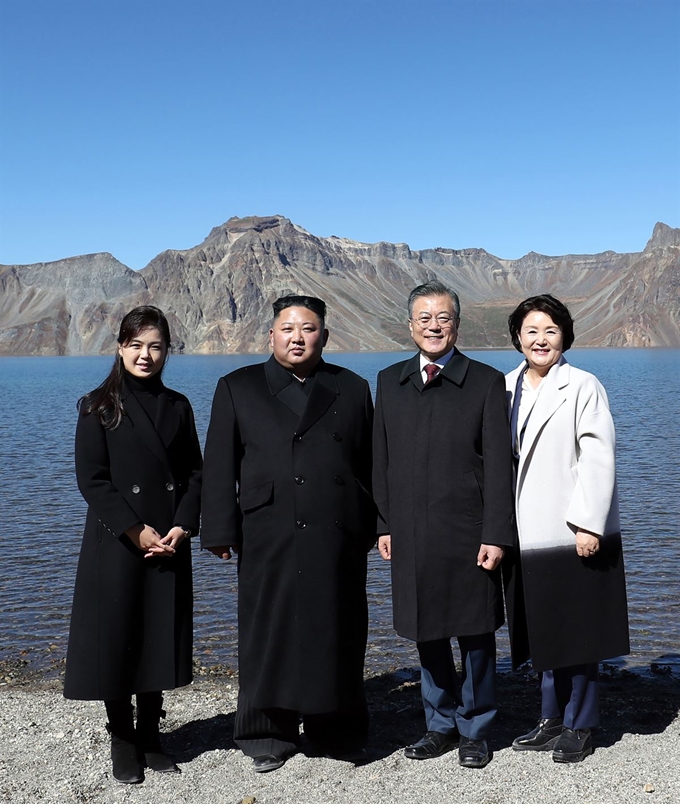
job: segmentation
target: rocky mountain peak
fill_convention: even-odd
[[[652,236],[646,244],[645,251],[660,248],[680,248],[680,228],[673,228],[662,222],[657,222],[653,231]]]

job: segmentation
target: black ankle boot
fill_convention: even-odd
[[[164,751],[160,741],[159,724],[161,717],[165,718],[165,713],[162,708],[162,693],[137,693],[137,744],[144,757],[147,766],[156,772],[171,773],[181,773],[180,769]]]
[[[139,757],[136,742],[132,706],[129,700],[105,701],[109,722],[106,727],[111,737],[111,755],[114,780],[124,784],[135,784],[143,782],[144,778],[143,769]]]

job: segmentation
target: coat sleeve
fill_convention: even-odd
[[[118,538],[122,537],[127,529],[141,522],[140,518],[120,492],[113,484],[111,476],[110,462],[105,430],[96,415],[80,413],[76,430],[75,445],[75,457],[76,477],[79,489],[84,499],[100,521]]]
[[[484,404],[482,424],[482,444],[484,468],[484,513],[481,543],[500,546],[511,546],[515,545],[512,453],[510,431],[507,408],[507,400],[504,375],[498,373],[489,387]]]
[[[240,466],[244,451],[241,441],[235,407],[227,380],[224,376],[219,380],[214,397],[206,442],[203,472],[202,497],[201,547],[214,547],[240,544],[242,539],[241,528],[242,519],[237,497],[237,485],[239,481]]]
[[[174,517],[174,522],[190,529],[194,535],[198,532],[200,519],[202,468],[203,461],[192,408],[187,399],[186,404],[184,425],[185,431],[186,451],[183,457],[187,468],[187,489],[181,500]]]
[[[593,376],[580,390],[576,411],[576,483],[566,513],[566,521],[576,529],[580,528],[604,536],[615,488],[615,432],[605,390]]]
[[[378,511],[377,534],[382,535],[391,533],[390,527],[388,481],[387,475],[389,460],[387,438],[384,419],[383,404],[383,388],[382,375],[378,374],[375,412],[373,426],[373,473],[372,478],[373,496]]]

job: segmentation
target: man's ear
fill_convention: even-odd
[[[325,347],[327,343],[329,336],[329,331],[328,329],[324,329],[323,340],[323,346]]]

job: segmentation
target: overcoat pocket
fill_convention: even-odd
[[[243,513],[247,513],[265,505],[270,503],[273,498],[273,481],[268,481],[255,485],[249,485],[245,487],[241,487],[239,491],[239,504]]]

